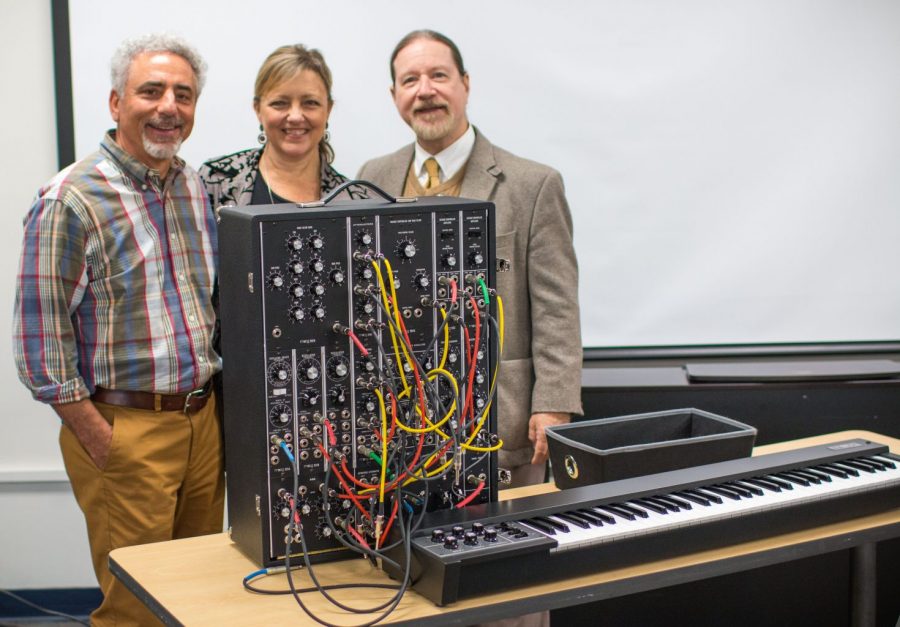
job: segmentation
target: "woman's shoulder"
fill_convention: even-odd
[[[258,148],[250,148],[227,155],[214,158],[204,162],[200,169],[200,176],[206,181],[218,179],[227,179],[232,178],[249,169],[255,169],[258,165],[261,150]]]

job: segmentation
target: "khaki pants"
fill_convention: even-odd
[[[221,427],[216,412],[216,400],[214,394],[202,410],[192,415],[176,412],[152,412],[97,403],[96,407],[114,428],[108,462],[103,470],[98,469],[69,429],[63,425],[60,434],[60,444],[66,468],[77,501],[85,516],[94,569],[104,596],[102,604],[91,616],[92,625],[154,625],[160,622],[108,569],[108,553],[115,548],[221,532],[223,524],[224,483]]]

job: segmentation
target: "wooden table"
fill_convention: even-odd
[[[861,625],[874,623],[874,543],[900,537],[900,507],[879,514],[711,550],[462,600],[447,607],[439,607],[410,590],[389,617],[379,624],[404,625],[460,625],[597,601],[785,562],[834,551],[852,549],[857,594],[854,599],[854,622]],[[110,553],[110,569],[168,625],[249,625],[314,624],[290,595],[274,596],[252,594],[242,589],[242,578],[258,569],[224,533],[117,549]],[[320,583],[395,583],[362,558],[314,566]],[[753,454],[757,455],[852,438],[866,438],[889,445],[893,453],[900,453],[900,440],[865,431],[848,431],[758,447]],[[336,609],[317,593],[303,594],[303,601],[318,618],[331,625],[358,625],[373,619],[377,614],[350,614]],[[353,589],[333,592],[334,597],[356,607],[372,607],[392,596],[387,590]],[[501,498],[513,498],[554,490],[551,484],[501,491]],[[286,575],[280,574],[255,582],[258,587],[287,590]],[[307,573],[295,571],[295,586],[311,586]]]

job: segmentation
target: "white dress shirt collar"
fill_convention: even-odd
[[[444,182],[452,177],[466,164],[473,149],[475,141],[475,135],[473,127],[470,123],[464,134],[452,144],[434,156],[429,153],[416,142],[413,166],[421,185],[426,185],[428,178],[424,165],[425,160],[430,157],[434,157],[439,166],[440,181]]]

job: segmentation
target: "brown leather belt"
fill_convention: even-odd
[[[159,394],[141,391],[116,390],[97,387],[91,398],[97,402],[135,409],[153,411],[179,411],[185,413],[193,413],[203,409],[211,395],[212,387],[208,382],[204,387],[184,394]]]

